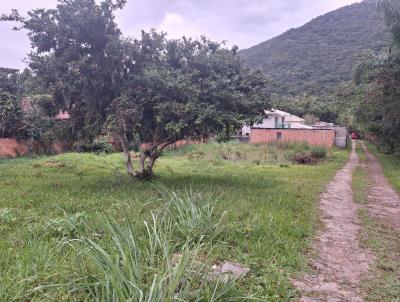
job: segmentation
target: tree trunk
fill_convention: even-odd
[[[124,154],[125,163],[127,168],[127,171],[129,175],[134,176],[135,174],[135,172],[132,163],[131,156],[129,150],[128,144],[126,138],[119,136],[119,138],[121,142],[121,146],[123,150]]]
[[[153,175],[153,169],[155,162],[158,157],[154,156],[148,158],[151,158],[149,159],[149,163],[147,167],[147,172],[149,177],[152,177]]]
[[[225,128],[226,132],[226,138],[225,136],[226,141],[230,141],[231,132],[230,125],[228,122],[226,125],[226,130]]]
[[[141,152],[139,160],[139,169],[136,174],[136,176],[144,176],[145,172],[145,164],[147,156],[145,153]]]

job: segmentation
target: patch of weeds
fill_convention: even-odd
[[[297,147],[292,150],[287,155],[287,159],[293,162],[294,163],[305,165],[314,165],[318,163],[320,161],[328,157],[328,149],[322,146],[318,146],[310,147],[308,145],[304,145],[302,150],[298,148],[300,147]]]
[[[365,301],[369,302],[378,301],[385,301],[390,302],[395,301],[399,301],[400,293],[400,232],[389,225],[385,222],[369,214],[366,210],[362,210],[360,216],[364,227],[361,234],[361,243],[371,249],[377,257],[376,264],[373,270],[373,276],[366,279],[363,283],[363,289],[365,293]]]
[[[191,189],[178,193],[166,190],[162,191],[162,198],[166,203],[164,210],[164,220],[174,225],[174,236],[178,242],[189,243],[193,242],[196,243],[202,241],[211,242],[216,239],[224,231],[223,219],[225,215],[225,212],[221,214],[216,211],[215,207],[219,199],[211,192],[207,193],[195,192]]]
[[[220,159],[215,159],[211,160],[211,163],[215,166],[222,166],[224,165],[224,161]]]
[[[357,203],[362,204],[366,204],[368,201],[368,194],[370,185],[367,168],[364,165],[360,165],[355,168],[353,172],[352,179],[352,184],[353,200]]]
[[[143,301],[143,297],[147,297],[145,301],[232,301],[232,297],[237,301],[247,301],[244,298],[240,299],[235,292],[234,280],[223,284],[220,280],[213,281],[208,278],[206,264],[196,261],[200,246],[190,249],[187,245],[178,250],[181,256],[173,261],[174,249],[169,242],[167,229],[159,228],[159,223],[153,215],[153,223],[146,225],[148,239],[142,242],[131,228],[108,224],[105,228],[112,241],[111,248],[106,248],[89,239],[85,239],[83,250],[88,252],[80,254],[79,264],[81,269],[80,283],[79,287],[90,293],[91,297],[96,301]]]
[[[367,159],[364,149],[363,149],[361,141],[357,141],[356,144],[356,152],[359,158],[359,159],[361,162],[365,162]]]
[[[316,147],[312,147],[309,152],[310,156],[317,159],[323,159],[327,157],[327,153],[328,153],[326,148],[325,147],[317,146]]]
[[[0,209],[0,223],[3,224],[7,224],[15,222],[17,219],[16,213],[14,209],[8,208],[2,208],[4,209]]]
[[[49,160],[45,162],[45,166],[47,167],[60,168],[65,168],[66,166],[67,165],[63,162],[62,162],[55,160]]]
[[[64,186],[64,184],[60,182],[57,182],[53,184],[53,187],[58,190],[63,188]]]
[[[86,293],[95,301],[113,302],[118,301],[202,301],[206,302],[229,301],[248,301],[248,298],[240,298],[235,288],[235,278],[223,283],[219,278],[211,278],[210,267],[205,258],[199,256],[201,244],[190,247],[186,244],[177,249],[170,241],[175,225],[171,224],[166,224],[153,215],[151,223],[145,222],[145,236],[137,232],[130,226],[119,226],[115,223],[108,223],[103,226],[108,244],[97,242],[85,237],[77,248],[80,252],[77,258],[77,264],[80,269],[76,280],[64,286],[76,293]],[[53,285],[36,287],[35,291],[50,291],[61,286]]]
[[[63,218],[51,219],[46,225],[45,233],[49,236],[55,238],[77,238],[85,229],[85,221],[87,217],[84,212],[79,212],[71,215],[65,214]]]
[[[0,233],[6,231],[10,230],[12,225],[17,222],[17,216],[16,211],[15,209],[7,208],[2,208],[4,209],[0,209]]]
[[[308,153],[301,153],[294,155],[293,160],[294,163],[306,165],[314,165],[318,163],[318,159],[315,158]]]

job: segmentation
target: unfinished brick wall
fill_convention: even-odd
[[[30,151],[31,150],[33,141],[30,139],[25,140],[21,140],[6,138],[1,138],[0,141],[0,158],[16,157],[19,156],[27,155]]]
[[[0,138],[0,158],[12,158],[27,155],[33,151],[38,152],[44,152],[47,148],[46,148],[40,144],[35,143],[34,139],[28,139],[20,140],[9,138]],[[50,152],[57,154],[63,153],[71,150],[72,146],[71,142],[63,141],[59,141],[53,143],[50,148]]]
[[[335,130],[322,129],[324,130],[316,129],[264,129],[252,128],[250,134],[250,143],[264,143],[281,141],[286,142],[306,142],[312,145],[316,145],[329,147],[333,147],[335,143]]]

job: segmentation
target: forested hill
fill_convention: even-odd
[[[351,80],[352,70],[357,56],[364,50],[368,49],[379,50],[383,47],[390,45],[390,36],[377,12],[375,0],[367,0],[360,3],[347,6],[319,17],[299,28],[290,30],[279,36],[255,46],[240,52],[241,56],[245,59],[249,67],[261,69],[272,77],[284,93],[292,94],[307,93],[319,95],[329,94],[341,81]]]

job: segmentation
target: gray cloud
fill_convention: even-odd
[[[197,37],[203,35],[217,41],[227,40],[230,45],[237,45],[242,48],[246,48],[264,41],[277,35],[291,28],[300,26],[315,17],[348,4],[360,2],[356,0],[250,0],[129,0],[125,9],[117,14],[118,22],[125,36],[138,37],[142,29],[147,30],[153,28],[167,32],[170,38],[178,38],[184,35]],[[7,23],[0,23],[0,66],[21,68],[25,65],[21,61],[29,51],[29,43],[24,32],[11,32],[12,25]],[[43,7],[50,8],[56,6],[56,0],[36,0],[32,1],[20,0],[1,0],[0,13],[8,13],[13,7],[25,12],[32,8]]]

